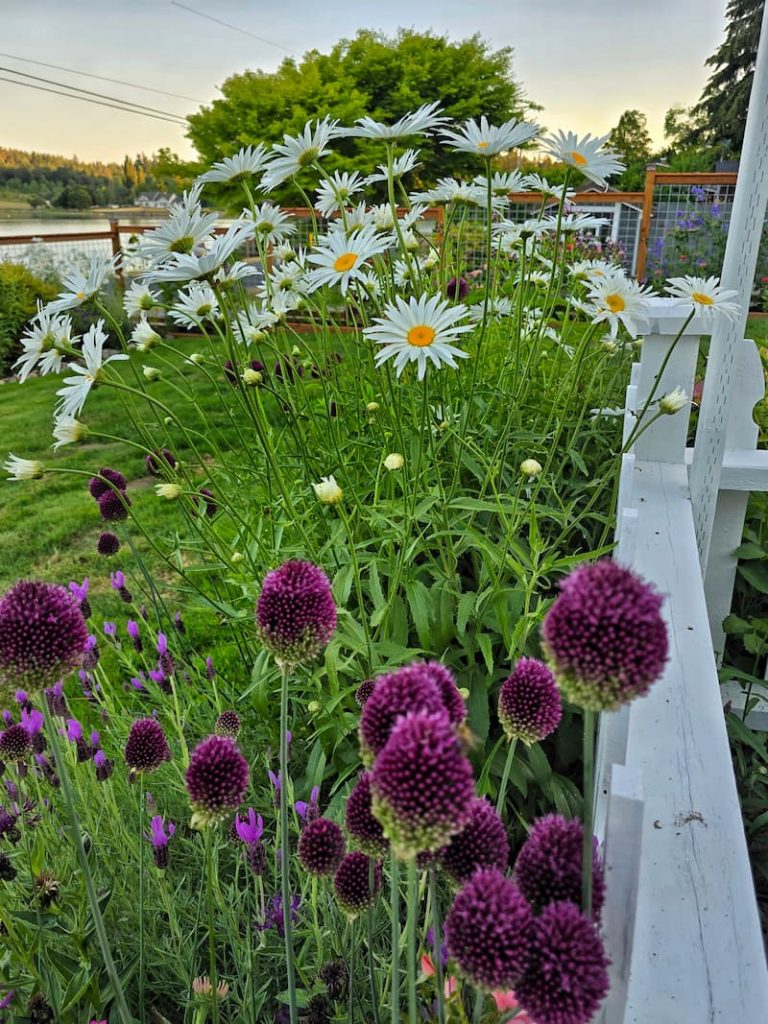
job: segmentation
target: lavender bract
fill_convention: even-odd
[[[264,645],[281,665],[292,667],[314,661],[329,642],[335,630],[337,617],[329,580],[321,569],[310,562],[290,560],[266,575],[256,607],[256,619],[257,631]]]

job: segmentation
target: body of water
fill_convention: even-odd
[[[165,221],[165,216],[159,212],[148,213],[142,210],[130,211],[120,210],[111,217],[102,213],[90,216],[79,213],[71,217],[65,216],[35,216],[32,212],[21,211],[19,216],[0,216],[0,238],[19,235],[28,236],[36,236],[46,234],[72,234],[93,231],[109,231],[111,219],[117,220],[120,224],[131,225],[156,225]],[[0,211],[3,214],[16,211]]]

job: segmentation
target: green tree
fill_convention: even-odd
[[[457,43],[433,34],[401,29],[393,39],[364,29],[353,39],[339,41],[327,55],[312,49],[298,62],[287,58],[274,73],[250,70],[232,77],[222,84],[222,97],[190,117],[188,134],[206,165],[250,143],[281,141],[284,133],[297,134],[308,120],[329,115],[348,125],[364,114],[388,122],[425,103],[438,100],[448,116],[460,120],[485,114],[494,122],[522,116],[533,108],[512,74],[512,49],[493,50],[477,35]],[[414,180],[421,186],[447,173],[474,174],[480,169],[472,156],[451,153],[431,139],[419,139],[421,165]],[[334,155],[323,163],[330,170],[353,163],[363,173],[371,173],[385,158],[384,144],[368,140],[347,139],[334,142]],[[281,199],[300,197],[295,191],[275,193]]]
[[[55,206],[67,209],[83,209],[90,208],[94,202],[94,197],[91,191],[87,187],[77,184],[69,184],[60,192],[54,202]]]
[[[617,182],[616,188],[630,191],[642,188],[646,167],[651,157],[652,142],[648,131],[646,115],[639,110],[631,109],[622,113],[615,128],[610,131],[609,144],[618,154],[627,167]]]
[[[738,153],[742,148],[748,107],[755,66],[765,0],[728,0],[726,11],[727,22],[725,39],[706,64],[714,69],[694,110],[701,120],[686,137],[688,144],[701,144],[718,147],[722,150]]]

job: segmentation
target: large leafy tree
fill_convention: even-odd
[[[622,113],[615,128],[610,131],[609,146],[619,154],[626,168],[618,182],[618,188],[631,191],[642,187],[646,166],[651,157],[652,142],[647,126],[647,116],[639,110],[631,109]]]
[[[438,100],[448,116],[460,120],[485,114],[494,122],[522,116],[534,108],[512,75],[512,49],[494,50],[477,35],[457,43],[433,34],[402,30],[393,38],[364,29],[353,39],[339,41],[327,55],[312,49],[298,62],[287,58],[274,73],[250,70],[227,79],[222,86],[222,97],[189,117],[189,136],[205,164],[221,158],[249,143],[281,141],[284,133],[297,134],[308,120],[329,115],[348,125],[365,114],[389,123],[424,103]],[[439,176],[450,173],[475,174],[481,167],[471,155],[450,154],[432,140],[419,139],[421,165],[414,180],[420,184],[431,183]],[[323,163],[330,170],[353,165],[363,173],[370,173],[386,157],[383,143],[348,138],[334,143],[334,155]],[[297,194],[284,191],[278,194],[283,201]]]

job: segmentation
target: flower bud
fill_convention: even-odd
[[[242,375],[242,380],[246,386],[256,386],[262,383],[263,380],[263,376],[261,372],[254,370],[250,368],[246,368]]]
[[[682,409],[689,403],[690,399],[685,390],[678,386],[673,390],[659,400],[659,411],[668,415],[673,415]]]
[[[330,504],[335,504],[340,502],[343,497],[343,492],[335,480],[333,476],[321,477],[321,482],[312,484],[316,496],[321,503]]]
[[[159,380],[162,375],[159,368],[151,366],[145,366],[143,369],[143,375],[148,382],[153,382]]]
[[[155,485],[155,489],[157,496],[170,500],[175,500],[179,498],[184,491],[180,485],[173,483],[162,483]]]
[[[399,453],[391,453],[384,459],[383,466],[389,471],[396,471],[401,469],[404,464],[404,457]]]
[[[523,461],[520,466],[520,472],[525,476],[531,478],[537,477],[542,471],[542,466],[537,460],[530,458]]]

